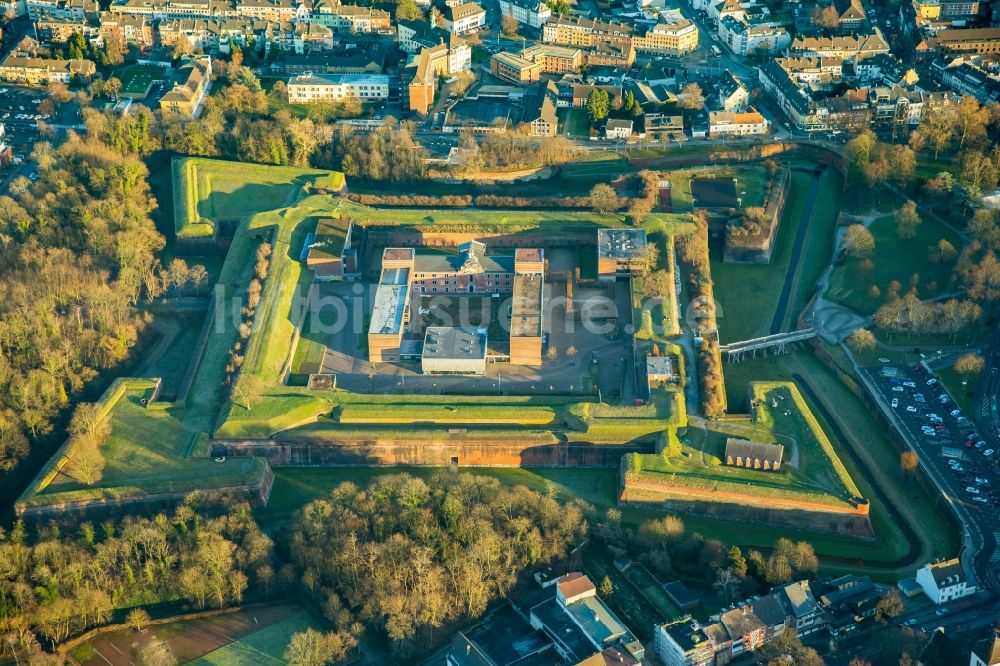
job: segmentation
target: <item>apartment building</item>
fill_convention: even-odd
[[[767,120],[757,111],[751,109],[745,112],[713,111],[709,113],[709,133],[712,137],[761,135],[769,133],[769,126]]]
[[[11,83],[30,85],[40,85],[52,82],[69,83],[74,80],[80,79],[89,80],[96,72],[96,66],[92,61],[79,59],[69,60],[47,59],[21,56],[11,53],[0,65],[0,80]]]
[[[334,32],[342,34],[365,34],[369,33],[388,34],[392,33],[392,23],[390,13],[376,8],[342,4],[336,0],[321,0],[313,6],[312,13],[313,21],[331,28]]]
[[[648,30],[637,32],[633,35],[632,44],[637,52],[644,53],[652,53],[678,56],[693,52],[698,49],[699,37],[698,30],[694,23],[686,19],[676,21],[658,23]]]
[[[551,44],[539,44],[523,50],[520,57],[538,63],[541,67],[543,73],[559,74],[570,73],[577,73],[584,64],[584,53],[578,48],[568,47]]]
[[[315,74],[305,73],[291,78],[288,83],[289,102],[305,104],[320,102],[336,102],[354,98],[366,102],[383,100],[389,97],[389,75],[357,74]]]
[[[485,25],[486,13],[484,9],[475,3],[465,3],[457,6],[447,8],[443,16],[446,29],[455,34],[462,35],[475,32]]]
[[[210,87],[210,80],[212,69],[211,58],[189,59],[180,69],[176,76],[172,89],[162,96],[159,102],[160,109],[165,113],[170,113],[193,119],[199,115],[202,103]]]
[[[719,38],[736,53],[743,56],[772,54],[781,52],[788,48],[792,41],[791,36],[783,26],[761,25],[753,25],[730,16],[726,16],[719,23]]]
[[[58,18],[53,17],[38,20],[34,23],[35,37],[41,44],[66,45],[73,34],[79,34],[89,41],[99,37],[98,26],[86,20]]]
[[[57,19],[81,21],[92,20],[97,20],[100,13],[100,8],[96,0],[25,0],[25,4],[29,18],[33,21],[48,19]]]
[[[986,55],[1000,53],[1000,28],[968,28],[966,29],[948,29],[939,31],[936,36],[923,41],[916,47],[918,53],[938,53],[955,55],[960,54]]]
[[[552,15],[551,9],[541,0],[499,0],[500,14],[511,16],[521,24],[534,28],[541,28]]]
[[[629,25],[601,21],[578,17],[565,17],[560,15],[551,17],[543,29],[543,41],[548,43],[585,48],[590,48],[601,42],[626,43],[632,43],[632,29]]]
[[[849,35],[829,37],[796,37],[792,42],[790,48],[790,54],[802,57],[838,57],[845,61],[852,61],[870,57],[881,54],[888,54],[890,50],[880,31],[876,29],[871,34],[863,35]]]

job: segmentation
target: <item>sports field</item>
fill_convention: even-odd
[[[195,238],[212,236],[221,222],[235,223],[251,215],[289,205],[304,185],[310,184],[332,191],[339,191],[344,185],[343,173],[324,170],[251,164],[199,158],[175,158],[172,163],[174,190],[175,232],[179,238]]]
[[[127,67],[117,74],[122,83],[121,94],[142,100],[147,95],[149,88],[155,81],[165,81],[169,79],[168,70],[155,66],[138,64]]]
[[[259,605],[229,613],[150,626],[138,633],[129,629],[98,635],[71,652],[73,658],[85,666],[128,666],[139,663],[150,663],[148,655],[151,651],[172,655],[173,659],[167,663],[197,664],[201,666],[230,666],[282,664],[285,650],[293,634],[311,628],[321,628],[301,605],[289,603],[263,605]]]

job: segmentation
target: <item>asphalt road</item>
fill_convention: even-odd
[[[998,453],[989,448],[990,444],[980,436],[974,424],[961,413],[933,375],[922,366],[889,365],[865,368],[861,371],[875,389],[875,398],[903,438],[916,453],[920,462],[955,511],[965,528],[969,551],[963,553],[963,565],[971,566],[980,584],[995,588],[1000,586],[1000,498],[1000,474],[998,470]]]

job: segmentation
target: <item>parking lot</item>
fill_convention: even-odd
[[[949,497],[969,531],[978,550],[977,573],[994,583],[1000,560],[1000,552],[997,548],[1000,531],[1000,454],[978,431],[968,415],[963,414],[935,377],[922,364],[910,365],[889,365],[862,369],[878,392],[877,397],[901,434],[917,454],[921,464]]]

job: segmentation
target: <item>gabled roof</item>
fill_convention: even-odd
[[[994,629],[991,637],[982,640],[977,643],[974,649],[974,653],[988,666],[995,666],[1000,664],[1000,630]]]
[[[966,580],[964,571],[958,557],[953,559],[929,564],[927,565],[936,585],[940,588],[960,584]]]

